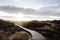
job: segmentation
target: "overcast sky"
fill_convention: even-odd
[[[20,20],[22,19],[22,20],[28,20],[29,19],[30,20],[30,19],[37,19],[37,20],[43,19],[44,20],[60,19],[60,0],[0,0],[0,20],[1,18],[3,19],[3,18],[5,19],[9,17],[13,19],[16,18],[17,19],[18,18]],[[20,15],[17,17],[16,15]],[[13,16],[11,17],[11,15]],[[22,17],[21,17],[22,14]],[[2,18],[2,17],[4,17]],[[8,15],[8,16],[7,16]],[[20,19],[19,18],[20,18]]]
[[[39,8],[43,6],[51,5],[58,4],[60,3],[60,0],[0,0],[0,4],[3,5],[7,5],[19,7],[30,8]]]

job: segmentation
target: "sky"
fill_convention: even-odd
[[[19,7],[28,8],[33,8],[34,9],[39,8],[43,6],[51,5],[58,4],[60,3],[60,0],[0,0],[0,4],[3,5],[7,5]]]
[[[13,20],[14,20],[17,21],[15,20],[19,21],[32,20],[60,20],[60,0],[0,0],[0,19]]]

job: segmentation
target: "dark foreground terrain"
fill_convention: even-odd
[[[21,28],[13,23],[8,21],[0,20],[0,40],[31,40],[32,37],[30,33],[27,31]]]
[[[22,24],[20,24],[20,22],[18,22],[18,23],[16,22],[15,23],[19,24],[19,25],[22,25],[24,27],[31,30],[37,31],[37,32],[33,32],[31,31],[32,33],[34,33],[33,35],[35,35],[35,37],[38,37],[39,38],[37,35],[37,34],[39,34],[39,33],[42,34],[46,38],[46,40],[60,40],[60,20],[53,20],[53,21],[36,21],[37,20],[29,21],[29,22],[22,22]],[[19,27],[20,27],[12,22],[10,22],[10,21],[0,20],[0,40],[32,40],[33,37],[31,33]],[[37,40],[37,39],[33,39],[33,40]],[[39,32],[37,33],[37,32]],[[36,34],[35,34],[36,33]],[[41,38],[41,37],[40,37]],[[43,39],[43,38],[42,39]],[[41,39],[40,40],[41,40]]]
[[[60,40],[60,20],[47,21],[37,21],[35,20],[28,22],[25,24],[25,23],[21,25],[29,29],[34,30],[38,32],[44,36],[47,40]]]

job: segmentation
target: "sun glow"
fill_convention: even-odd
[[[0,19],[9,20],[23,20],[24,18],[23,19],[24,15],[25,14],[19,13],[15,14],[3,12],[4,11],[0,11]]]
[[[13,13],[8,13],[1,11],[0,12],[0,19],[13,21],[24,21],[37,20],[51,20],[56,19],[60,19],[60,17],[52,16],[45,17],[41,16],[33,15],[26,15],[23,13],[15,13],[11,14]]]
[[[40,16],[32,15],[25,15],[22,13],[15,13],[17,14],[13,13],[15,14],[9,13],[5,13],[7,12],[0,11],[0,19],[8,20],[13,21],[25,21],[36,20],[41,20],[41,18],[39,19]]]
[[[19,14],[15,14],[15,19],[18,21],[23,21],[24,19],[24,17],[25,15],[21,13],[17,13]]]
[[[25,15],[22,13],[15,13],[17,14],[8,13],[1,11],[0,12],[0,19],[8,20],[13,21],[28,21],[33,19],[34,18],[29,18],[30,16],[29,15]],[[29,17],[28,18],[28,16],[29,16]]]

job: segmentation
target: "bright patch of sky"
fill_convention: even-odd
[[[8,20],[13,21],[24,21],[37,20],[41,20],[39,21],[43,20],[43,21],[48,19],[49,20],[54,20],[52,19],[58,20],[60,17],[54,16],[48,16],[50,17],[46,16],[42,16],[32,15],[25,15],[21,13],[16,14],[12,14],[6,13],[2,11],[0,11],[0,19]]]

